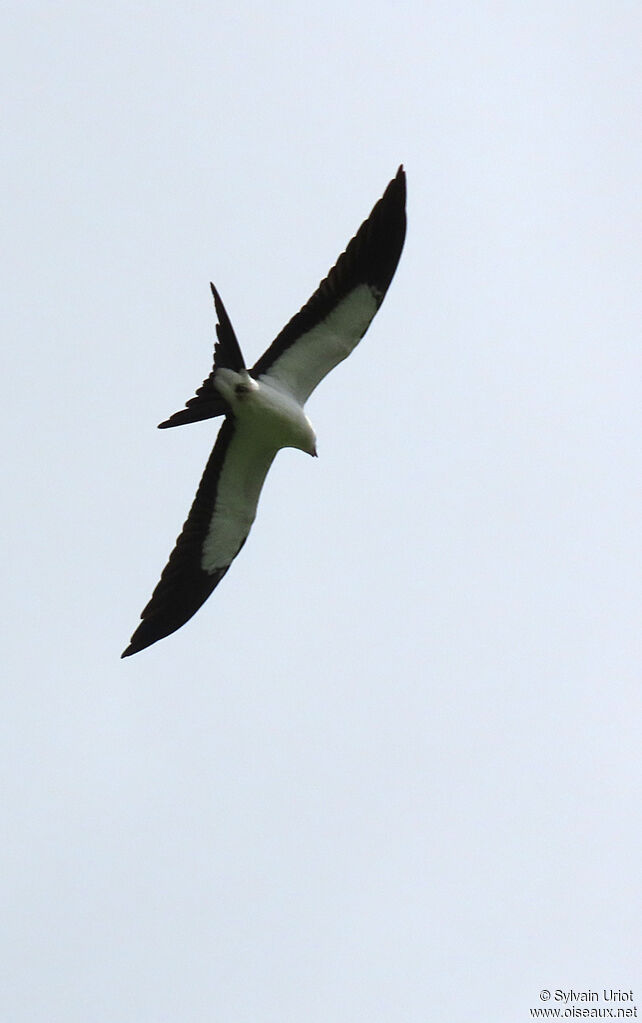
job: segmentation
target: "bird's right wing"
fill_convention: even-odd
[[[306,304],[290,321],[254,366],[250,373],[256,378],[263,376],[287,389],[303,405],[316,386],[336,365],[350,354],[364,335],[381,304],[397,267],[404,243],[406,230],[406,182],[404,170],[400,167],[397,174],[332,269]]]

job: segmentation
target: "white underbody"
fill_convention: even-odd
[[[283,447],[294,447],[316,456],[316,438],[313,428],[300,403],[282,386],[274,384],[265,376],[258,380],[253,379],[246,371],[237,372],[223,367],[216,372],[215,385],[232,410],[237,426],[246,425],[255,430],[257,444],[271,446],[275,452]]]

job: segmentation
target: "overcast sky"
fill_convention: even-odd
[[[2,283],[4,488],[0,525],[5,543],[0,737],[3,837],[0,847],[0,1019],[13,1023],[526,1023],[542,989],[633,989],[642,1014],[641,546],[642,8],[634,2],[337,2],[322,4],[32,2],[5,4],[0,40],[4,103]],[[208,281],[219,287],[249,364],[254,361],[325,275],[402,162],[408,177],[408,241],[387,299],[362,344],[316,391],[307,407],[318,436],[319,460],[284,450],[267,479],[253,533],[237,562],[203,609],[179,632],[127,661],[119,659],[181,528],[218,427],[216,420],[162,433],[155,425],[182,406],[211,368],[214,320]]]

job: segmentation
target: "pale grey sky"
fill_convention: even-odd
[[[3,816],[0,1017],[8,1023],[431,1023],[526,1023],[542,989],[633,988],[642,1012],[640,579],[642,9],[627,2],[332,3],[328,5],[8,3],[0,40],[5,95],[3,179],[4,503],[0,518],[5,547],[0,737]],[[408,175],[408,237],[401,267],[362,346],[315,392],[308,409],[318,434],[319,460],[283,451],[270,473],[247,547],[203,610],[180,632],[126,662],[118,660],[185,518],[218,426],[213,421],[160,434],[155,425],[181,406],[210,369],[214,322],[208,281],[217,283],[247,358],[252,362],[316,287],[403,161]]]

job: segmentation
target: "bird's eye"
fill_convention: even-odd
[[[238,397],[249,393],[249,389],[247,385],[242,383],[235,386],[235,393]]]

